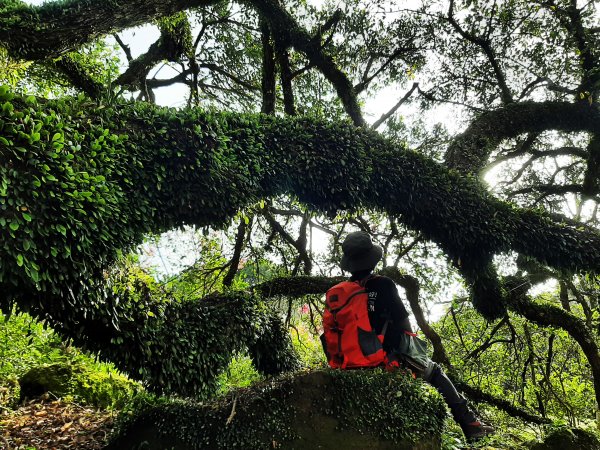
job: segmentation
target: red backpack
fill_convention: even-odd
[[[345,281],[329,289],[326,294],[326,307],[323,316],[323,323],[324,333],[322,337],[324,347],[330,367],[342,369],[364,367],[375,367],[386,363],[386,354],[382,347],[384,335],[376,335],[371,326],[368,314],[368,295],[364,287],[358,282]]]

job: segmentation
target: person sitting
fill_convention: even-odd
[[[351,273],[350,280],[336,285],[328,291],[323,322],[324,333],[321,338],[330,367],[345,369],[384,366],[388,369],[401,366],[410,369],[414,375],[423,379],[437,389],[445,400],[455,420],[460,426],[469,442],[480,439],[494,432],[494,428],[479,420],[469,407],[466,399],[461,395],[439,365],[428,358],[424,350],[424,343],[416,338],[409,320],[409,315],[401,300],[393,279],[373,273],[375,267],[382,257],[382,248],[373,244],[368,233],[357,231],[349,234],[342,244],[343,253],[340,268]]]

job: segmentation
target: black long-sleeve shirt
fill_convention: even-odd
[[[409,315],[401,300],[395,284],[392,279],[384,276],[373,275],[368,272],[360,272],[352,275],[351,281],[362,281],[367,292],[368,296],[368,306],[369,320],[373,329],[377,334],[381,334],[386,322],[388,323],[385,333],[383,347],[386,352],[392,352],[399,347],[400,337],[405,331],[411,331],[411,326],[408,319]]]

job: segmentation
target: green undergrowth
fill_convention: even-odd
[[[264,376],[259,373],[254,366],[250,357],[245,354],[241,353],[233,357],[226,371],[222,372],[217,378],[217,383],[218,387],[216,393],[219,396],[224,395],[235,389],[248,387],[255,383],[264,380]]]
[[[142,389],[141,385],[134,383],[108,363],[98,362],[95,357],[72,346],[50,328],[27,314],[21,313],[8,316],[0,313],[0,406],[6,408],[15,407],[21,397],[19,382],[28,372],[30,377],[38,377],[40,382],[61,387],[49,395],[60,396],[76,402],[109,409],[122,407],[134,394]],[[56,367],[60,373],[60,379],[53,376],[57,372]]]

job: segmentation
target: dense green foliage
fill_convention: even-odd
[[[294,369],[299,365],[288,335],[284,334],[278,313],[254,297],[239,292],[234,295],[210,296],[200,300],[189,299],[179,300],[166,288],[159,286],[146,274],[132,267],[113,277],[112,288],[116,298],[123,300],[115,306],[119,320],[117,330],[110,340],[85,342],[86,347],[94,348],[101,351],[102,357],[109,359],[133,378],[144,381],[149,389],[156,392],[175,393],[186,396],[203,397],[213,393],[218,385],[218,377],[228,366],[234,354],[249,350],[257,370],[266,375]]]
[[[490,197],[475,180],[464,179],[420,155],[403,149],[369,131],[358,131],[349,124],[324,123],[307,119],[279,119],[253,115],[220,114],[195,110],[175,111],[140,103],[98,107],[81,98],[36,104],[34,97],[21,98],[4,89],[2,95],[2,157],[0,195],[2,213],[0,220],[3,243],[0,282],[5,292],[4,305],[17,297],[22,308],[41,306],[65,327],[82,319],[75,315],[103,311],[103,320],[113,320],[106,305],[105,270],[121,252],[140,242],[145,232],[157,232],[186,224],[199,226],[225,224],[238,210],[265,197],[290,193],[320,211],[354,210],[363,205],[395,215],[439,244],[455,262],[474,286],[474,301],[480,310],[493,317],[503,310],[501,289],[492,271],[481,269],[490,265],[491,255],[510,246],[564,268],[596,268],[600,262],[592,247],[598,236],[550,221],[540,214],[517,210]],[[64,300],[78,303],[77,310],[61,308]],[[551,235],[554,247],[543,245]],[[82,322],[102,319],[86,317]]]
[[[525,321],[518,316],[512,315],[495,323],[487,323],[471,308],[464,304],[442,318],[437,325],[453,364],[468,382],[480,387],[485,391],[535,411],[542,417],[564,418],[572,425],[595,419],[594,391],[592,376],[584,356],[577,344],[570,339],[564,330],[544,329]]]
[[[205,398],[262,377],[299,367],[286,327],[295,328],[294,346],[309,367],[322,363],[316,339],[308,331],[318,334],[320,298],[301,295],[322,292],[330,277],[270,281],[274,275],[338,275],[339,243],[350,229],[367,230],[384,249],[384,262],[417,276],[407,288],[414,315],[440,357],[494,405],[502,398],[546,418],[576,422],[591,420],[600,400],[600,354],[597,343],[599,247],[600,161],[599,116],[600,76],[598,3],[580,0],[418,0],[407,4],[385,0],[352,0],[315,6],[302,0],[246,0],[237,3],[213,0],[58,0],[35,7],[11,0],[0,4],[0,82],[12,86],[0,89],[0,311],[27,310],[79,344],[109,360],[153,391]],[[189,225],[206,233],[194,265],[179,274],[151,275],[120,258],[151,235]],[[459,288],[448,287],[458,269],[474,305],[440,324],[443,341],[427,326],[425,310]],[[352,429],[376,428],[381,436],[391,435],[374,417],[357,415],[344,404],[334,411]],[[161,34],[144,54],[121,31],[144,24]],[[553,278],[559,280],[560,292],[549,301],[530,301],[529,286]],[[189,105],[179,110],[156,107],[162,87],[176,85],[186,90],[167,104]],[[330,236],[325,256],[312,248],[316,229]],[[450,131],[432,123],[426,109],[440,107]],[[374,112],[368,102],[375,93],[385,97]],[[501,322],[485,323],[474,311]],[[119,69],[115,49],[125,54]],[[291,298],[302,298],[301,313]],[[370,131],[365,124],[380,115]],[[344,122],[344,110],[355,126]],[[536,423],[548,422],[524,413]],[[462,120],[463,134],[454,133]]]

